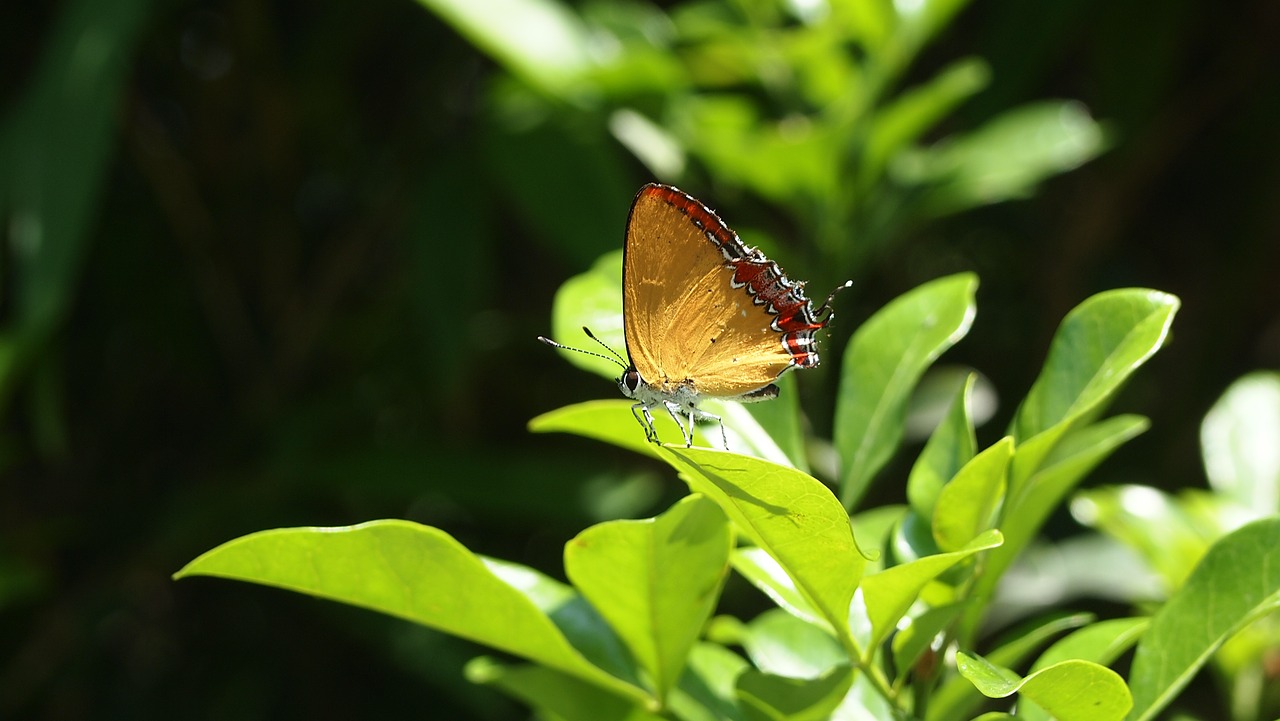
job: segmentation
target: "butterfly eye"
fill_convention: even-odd
[[[641,381],[638,371],[634,369],[627,369],[618,379],[618,384],[623,394],[629,398],[633,397],[640,385]]]

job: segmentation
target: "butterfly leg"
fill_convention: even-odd
[[[679,404],[669,401],[663,403],[664,404],[673,420],[681,431],[686,443],[686,447],[691,447],[692,443],[693,425],[693,416],[691,411],[689,419],[690,420],[688,428],[681,422],[680,417],[676,412],[680,408]]]
[[[659,443],[653,418],[647,404],[643,403],[635,403],[631,408],[633,415],[645,430],[646,438],[650,443]],[[641,413],[636,413],[638,409]]]
[[[717,422],[721,431],[723,447],[727,452],[729,449],[729,445],[727,439],[727,434],[723,420],[720,416],[699,410],[698,412],[698,418],[704,420],[713,420]]]

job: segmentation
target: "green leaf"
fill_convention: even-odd
[[[1083,613],[1070,614],[1058,612],[1020,625],[999,639],[988,658],[992,663],[1007,667],[1021,664],[1052,637],[1066,630],[1078,628],[1094,620],[1094,615]],[[950,677],[934,694],[930,700],[927,721],[962,721],[977,709],[982,702],[982,697],[970,682],[962,677]]]
[[[1068,660],[1084,660],[1107,666],[1133,645],[1148,627],[1149,618],[1122,618],[1098,622],[1078,630],[1059,640],[1041,655],[1032,667],[1032,671],[1038,671]],[[1052,715],[1029,699],[1019,704],[1018,716],[1026,721],[1050,721]]]
[[[528,428],[533,432],[564,432],[598,440],[653,457],[658,457],[657,446],[646,439],[643,427],[635,418],[632,401],[623,399],[584,402],[545,413],[530,420]],[[713,401],[705,406],[722,417],[730,449],[737,453],[743,453],[784,465],[791,465],[791,460],[745,408],[743,404],[725,401],[717,404]],[[695,424],[694,445],[707,448],[721,448],[724,441],[717,423],[712,421]],[[656,411],[653,415],[659,437],[672,440],[682,439],[682,433],[668,413]]]
[[[1134,703],[1121,677],[1104,666],[1084,660],[1063,661],[1035,672],[1023,679],[1008,669],[995,665],[981,657],[960,652],[957,656],[957,670],[985,695],[991,698],[1004,698],[1015,693],[1033,701],[1059,721],[1117,721],[1123,719]]]
[[[849,604],[866,562],[856,545],[846,513],[827,487],[800,471],[753,458],[709,450],[662,447],[660,454],[679,471],[692,490],[716,502],[742,533],[778,562],[804,597],[838,633],[847,633]]]
[[[1134,709],[1128,718],[1138,721],[1155,717],[1191,679],[1213,652],[1237,631],[1257,618],[1280,607],[1280,518],[1272,517],[1245,526],[1218,541],[1208,552],[1186,582],[1154,616],[1149,629],[1138,643],[1129,680],[1134,696]]]
[[[1013,454],[1012,438],[1005,437],[975,457],[959,471],[953,479],[943,487],[939,495],[933,518],[933,536],[941,551],[959,550],[981,532],[992,527],[996,511],[1004,497],[1007,470]]]
[[[528,426],[531,433],[564,432],[598,440],[653,457],[657,457],[656,445],[646,440],[644,430],[632,415],[632,400],[601,400],[576,404],[547,412],[530,420]],[[655,420],[664,433],[675,435],[680,434],[673,422],[662,414],[657,414]]]
[[[700,496],[688,496],[657,518],[635,521],[612,521],[589,527],[565,546],[565,567],[568,577],[632,651],[641,667],[648,671],[659,699],[664,699],[679,677],[689,652],[715,607],[727,570],[732,538],[725,517],[716,505]]]
[[[589,32],[568,7],[552,0],[418,0],[422,5],[439,16],[473,44],[491,56],[509,71],[545,92],[560,96],[570,96],[576,79],[589,67]]]
[[[890,459],[901,438],[907,402],[918,379],[937,357],[967,333],[975,313],[974,296],[978,279],[967,272],[931,281],[894,300],[869,319],[854,334],[844,356],[836,411],[834,439],[842,461],[841,501],[852,509],[882,466]]]
[[[931,185],[920,212],[933,215],[944,215],[976,206],[1030,196],[1040,181],[1075,168],[1100,154],[1104,148],[1103,132],[1084,107],[1075,102],[1045,101],[1010,110],[969,134],[949,138],[929,149],[901,155],[891,169],[899,182],[911,185]]]
[[[1005,545],[988,555],[984,569],[973,590],[974,598],[989,599],[1000,579],[1019,553],[1029,545],[1049,515],[1084,477],[1116,449],[1145,430],[1148,424],[1145,418],[1134,416],[1117,416],[1071,434],[1054,449],[1052,455],[1042,459],[1040,469],[1023,483],[1018,491],[1014,491],[1012,478],[998,525],[1006,537]],[[960,638],[969,641],[976,629],[984,604],[977,604],[966,612]],[[1013,462],[1015,467],[1023,450],[1020,446],[1015,452]]]
[[[902,565],[892,567],[864,578],[860,590],[872,628],[871,641],[866,645],[870,649],[875,649],[907,611],[925,585],[960,561],[979,552],[997,547],[1002,541],[1000,533],[995,530],[990,530],[974,538],[961,550],[924,557]]]
[[[688,664],[677,689],[672,693],[668,706],[681,721],[741,721],[742,715],[736,704],[736,682],[738,677],[751,666],[746,661],[730,650],[716,644],[699,643],[692,649]]]
[[[1053,448],[1070,429],[1096,418],[1130,375],[1163,346],[1180,303],[1175,296],[1147,289],[1120,289],[1094,295],[1069,312],[1054,336],[1044,368],[1019,408],[1011,425],[1011,432],[1018,444],[1009,494],[1014,498],[1020,492],[1022,482],[1038,468]]]
[[[912,468],[908,478],[907,494],[911,507],[921,518],[932,518],[938,495],[944,485],[966,464],[973,458],[977,450],[977,442],[970,409],[973,389],[977,376],[971,373],[967,377],[944,419],[934,431]]]
[[[566,721],[662,721],[663,717],[648,712],[634,702],[618,696],[572,676],[542,666],[532,665],[508,665],[487,657],[478,657],[467,664],[464,675],[474,683],[492,686],[546,715]]]
[[[286,589],[388,614],[493,647],[577,677],[641,704],[649,701],[648,693],[601,670],[573,647],[544,611],[527,595],[498,576],[477,557],[443,531],[405,521],[386,520],[339,528],[298,528],[263,531],[233,540],[201,555],[175,574],[176,579],[197,575],[233,579]],[[569,604],[575,594],[551,590],[548,606]],[[546,594],[549,586],[532,584]]]
[[[834,637],[826,630],[782,610],[772,609],[761,614],[744,627],[741,643],[758,670],[767,674],[798,679],[817,679],[837,666],[849,662],[846,654]]]
[[[891,157],[930,129],[958,105],[986,86],[989,81],[990,72],[985,62],[975,58],[968,58],[953,63],[924,84],[900,93],[875,115],[867,141],[865,156],[859,169],[861,185],[866,190],[879,181],[881,173]]]
[[[5,219],[5,274],[2,282],[7,308],[0,343],[0,408],[4,407],[30,364],[40,363],[47,343],[67,317],[94,238],[101,233],[95,222],[103,190],[121,136],[118,125],[130,113],[124,107],[133,77],[132,56],[141,33],[152,17],[150,0],[122,0],[106,10],[95,0],[75,0],[51,6],[40,27],[48,30],[30,46],[41,54],[35,67],[10,71],[15,80],[6,100],[0,132],[0,210]],[[58,411],[48,407],[33,430],[42,449],[54,450],[61,444]]]
[[[814,608],[780,564],[762,548],[751,546],[743,546],[734,550],[731,557],[731,562],[735,570],[770,598],[783,610],[808,623],[818,625],[834,633],[834,629],[829,622],[818,610]]]
[[[1166,593],[1181,586],[1216,538],[1195,525],[1175,498],[1149,486],[1128,485],[1096,488],[1081,493],[1072,503],[1071,512],[1082,524],[1095,528],[1139,553],[1153,571],[1160,576]]]
[[[621,280],[622,274],[622,250],[617,250],[603,256],[587,271],[571,278],[563,283],[557,292],[553,303],[551,339],[561,344],[607,357],[565,350],[558,351],[571,364],[613,381],[614,389],[622,370],[619,364],[627,355],[624,335]],[[583,331],[585,326],[603,343],[593,342]],[[610,349],[620,355],[615,359]]]
[[[1280,511],[1280,445],[1276,439],[1280,438],[1280,374],[1273,372],[1258,372],[1244,376],[1231,385],[1206,416],[1201,427],[1201,442],[1205,467],[1210,484],[1215,490],[1236,500],[1246,508],[1251,509],[1260,517]]]
[[[763,673],[755,670],[748,670],[738,677],[737,688],[738,697],[745,718],[751,721],[824,721],[843,700],[853,681],[853,669],[846,664],[832,669],[818,678],[800,679]]]

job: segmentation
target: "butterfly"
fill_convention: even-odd
[[[640,188],[631,206],[626,229],[623,270],[623,318],[627,357],[622,357],[584,328],[587,335],[610,351],[610,356],[565,346],[540,336],[540,342],[612,360],[624,369],[617,382],[623,395],[637,402],[631,408],[650,442],[659,443],[652,410],[663,406],[682,432],[686,447],[692,446],[694,423],[704,420],[718,421],[726,450],[728,445],[722,418],[698,408],[704,397],[749,402],[774,399],[780,391],[774,381],[793,368],[813,368],[820,362],[814,333],[828,325],[834,315],[830,305],[836,293],[852,284],[849,280],[835,289],[817,309],[804,293],[804,283],[789,280],[780,266],[755,248],[746,246],[719,216],[696,199],[673,186],[651,183]]]

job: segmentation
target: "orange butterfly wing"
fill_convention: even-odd
[[[761,389],[794,365],[816,365],[817,355],[807,362],[812,333],[803,341],[803,349],[789,348],[781,332],[773,325],[779,316],[767,301],[758,303],[744,284],[734,288],[735,273],[741,275],[746,267],[733,262],[747,250],[723,222],[697,201],[672,187],[650,184],[638,192],[628,220],[624,259],[624,327],[628,356],[645,382],[668,392],[686,382],[706,396],[733,398]],[[757,253],[758,260],[780,271]]]

